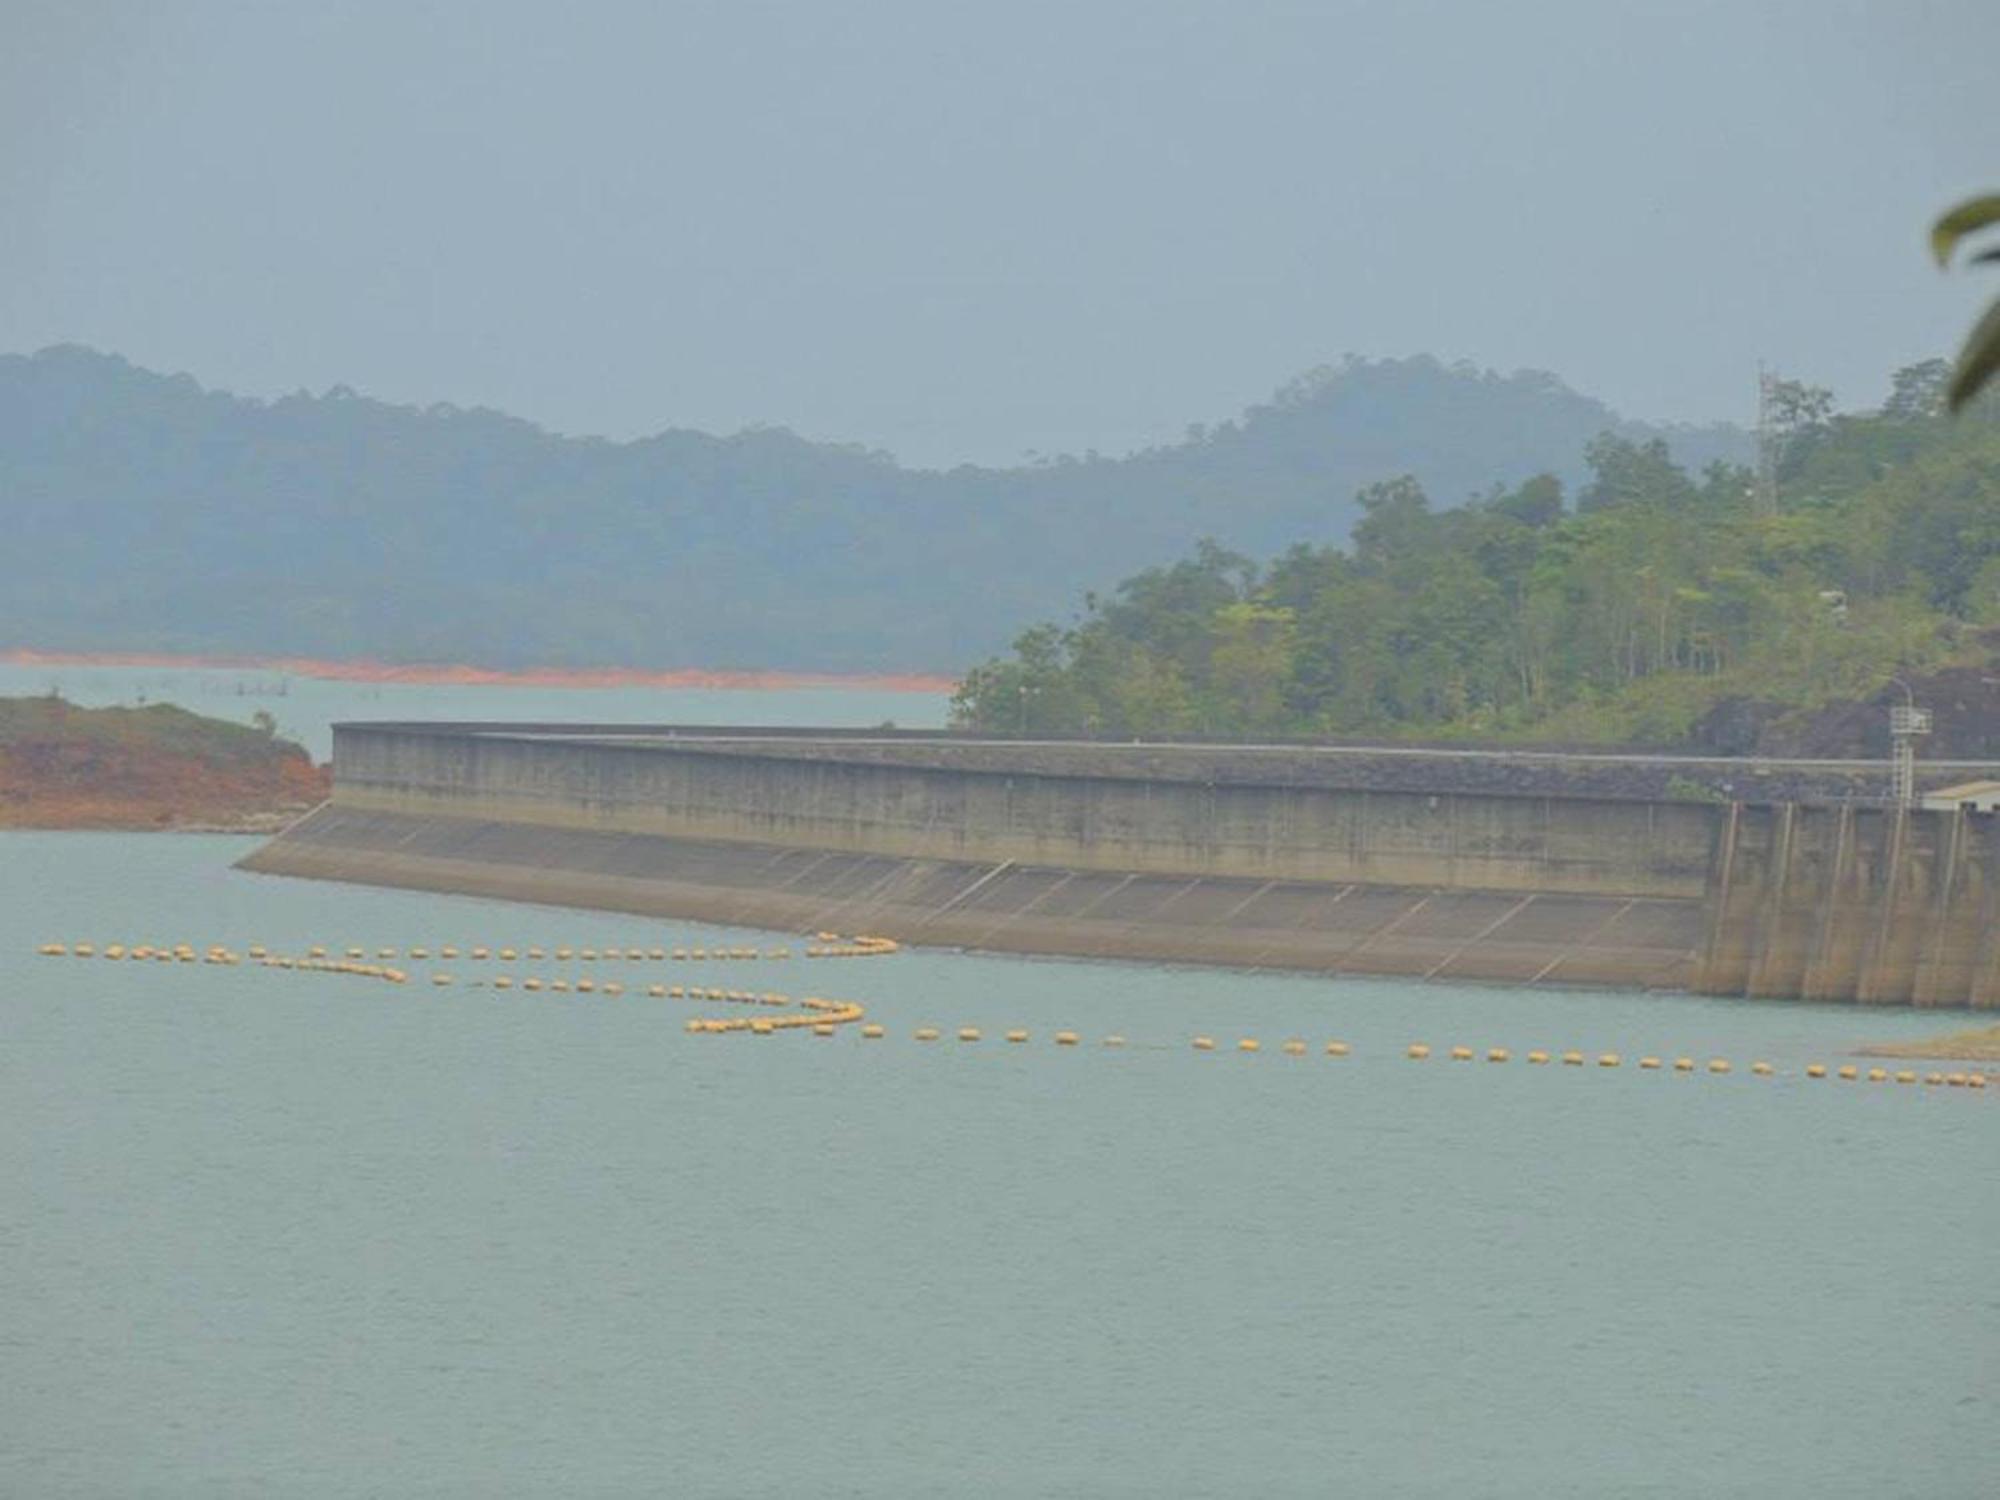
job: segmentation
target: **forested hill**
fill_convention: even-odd
[[[1883,754],[1883,696],[1897,678],[1938,715],[1936,749],[1944,755],[1993,755],[2000,726],[2000,393],[1949,419],[1940,410],[1949,367],[1934,361],[1898,372],[1883,410],[1836,415],[1829,394],[1785,381],[1778,388],[1776,492],[1759,506],[1749,471],[1719,464],[1698,477],[1673,462],[1664,444],[1603,437],[1590,444],[1588,482],[1572,495],[1548,474],[1468,505],[1443,510],[1409,477],[1367,487],[1350,546],[1295,545],[1265,563],[1204,543],[1179,562],[1152,567],[1017,640],[1013,654],[973,670],[957,698],[958,723],[999,731],[1117,736],[1353,734],[1702,744],[1713,750]]]
[[[725,438],[677,430],[629,443],[562,437],[493,411],[389,406],[341,389],[265,402],[240,398],[76,347],[0,358],[0,645],[459,660],[495,665],[615,665],[907,670],[959,668],[1000,646],[1017,626],[1207,536],[1250,554],[1345,537],[1361,486],[1408,472],[1445,505],[1543,471],[1580,479],[1587,443],[1607,429],[1637,441],[1653,434],[1543,374],[1502,376],[1424,359],[1349,362],[1302,378],[1233,421],[1191,430],[1184,442],[1120,458],[1064,458],[1007,469],[909,470],[883,455],[761,428]],[[1692,469],[1746,454],[1741,432],[1718,428],[1665,432],[1677,458]]]

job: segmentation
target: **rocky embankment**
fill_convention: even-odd
[[[331,774],[297,745],[264,730],[199,716],[169,705],[129,708],[84,709],[56,697],[0,699],[0,827],[23,828],[269,832],[279,829],[326,797]]]

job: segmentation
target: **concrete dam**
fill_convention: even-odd
[[[1986,1008],[2000,1004],[2000,813],[1908,809],[1852,800],[1864,774],[1832,765],[1796,784],[1777,778],[1752,787],[1802,800],[1697,801],[1591,794],[1592,773],[1527,753],[1447,768],[1395,750],[1344,758],[1309,747],[1049,745],[919,733],[511,724],[345,723],[334,728],[334,792],[326,804],[241,862],[249,870],[787,930],[869,931],[915,944],[1510,983],[1636,987],[1877,1004]]]

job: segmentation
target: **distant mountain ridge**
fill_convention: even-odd
[[[1657,428],[1629,421],[1544,373],[1498,374],[1430,359],[1350,360],[1303,376],[1236,419],[1124,458],[1065,458],[1012,469],[913,470],[858,446],[810,442],[780,428],[723,437],[676,429],[628,442],[561,436],[493,410],[387,405],[340,387],[265,401],[242,398],[72,345],[0,361],[0,646],[371,657],[494,665],[956,670],[1001,646],[1020,622],[1063,611],[1078,594],[1180,554],[1203,535],[1251,555],[1345,535],[1360,486],[1409,472],[1443,505],[1549,470],[1575,485],[1593,436],[1664,437],[1684,465],[1748,458],[1749,437],[1736,427]]]

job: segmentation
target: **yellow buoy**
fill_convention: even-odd
[[[580,978],[574,982],[574,987],[577,993],[594,993],[596,986],[594,980],[587,978]]]
[[[455,946],[446,945],[439,948],[439,957],[447,959],[451,959],[459,956],[458,950]]]
[[[1411,1059],[1419,1060],[1426,1059],[1430,1056],[1431,1050],[1428,1045],[1420,1043],[1412,1043],[1407,1049],[1406,1055]]]
[[[1966,1076],[1966,1087],[1974,1089],[1983,1089],[1987,1087],[1987,1077],[1983,1073],[1973,1072]]]
[[[1334,1040],[1328,1042],[1325,1047],[1325,1054],[1331,1056],[1344,1057],[1350,1054],[1350,1045],[1342,1041]]]
[[[602,988],[602,993],[611,996],[623,995],[624,987],[620,981],[607,981]]]
[[[1463,1046],[1455,1046],[1450,1049],[1449,1055],[1452,1060],[1464,1061],[1473,1059],[1474,1054],[1471,1048]]]
[[[1809,1063],[1805,1069],[1805,1077],[1816,1079],[1825,1078],[1827,1071],[1825,1065],[1818,1063]]]
[[[1928,1086],[1935,1086],[1942,1085],[1944,1081],[1944,1074],[1940,1072],[1931,1072],[1924,1075],[1923,1083]]]
[[[471,959],[478,961],[488,960],[491,956],[488,947],[474,947],[470,953]]]
[[[652,984],[647,987],[648,996],[654,998],[665,998],[667,994],[666,986],[659,984]]]
[[[979,1028],[967,1026],[959,1029],[957,1033],[958,1040],[965,1042],[977,1042],[982,1038]]]
[[[1107,1048],[1124,1048],[1127,1044],[1127,1039],[1121,1034],[1110,1034],[1103,1039],[1102,1045]],[[1059,1033],[1057,1039],[1058,1045],[1076,1045],[1076,1033]],[[1070,1039],[1065,1041],[1065,1037]]]
[[[1261,1050],[1261,1044],[1257,1038],[1246,1038],[1239,1040],[1238,1051],[1253,1053]]]
[[[574,956],[574,949],[566,946],[560,946],[555,949],[555,958],[560,961],[570,961]]]
[[[751,1021],[749,1028],[753,1034],[762,1035],[775,1034],[775,1023],[768,1018],[756,1018]]]
[[[1948,1086],[1957,1087],[1964,1087],[1966,1080],[1966,1075],[1961,1072],[1950,1072],[1945,1075],[1945,1081]]]
[[[1010,1043],[1026,1043],[1029,1039],[1029,1033],[1024,1030],[1009,1030],[1005,1035],[1005,1040]]]
[[[1489,1049],[1487,1053],[1487,1060],[1492,1063],[1504,1063],[1509,1061],[1511,1056],[1509,1050],[1503,1047],[1495,1047]]]
[[[548,987],[551,992],[560,993],[568,993],[571,987],[568,981],[561,979],[551,980]]]
[[[430,956],[428,948],[421,946],[413,946],[408,951],[408,956],[414,960],[425,960]],[[256,950],[251,950],[252,956],[257,956]]]
[[[1661,1061],[1659,1057],[1647,1055],[1640,1058],[1638,1064],[1639,1068],[1643,1070],[1658,1070],[1661,1066]]]
[[[526,956],[531,960],[544,960],[547,956],[546,950],[537,946],[531,946],[526,951]]]
[[[1302,1056],[1307,1052],[1307,1045],[1302,1039],[1292,1038],[1285,1041],[1282,1045],[1282,1049],[1287,1055]]]
[[[377,949],[377,955],[378,959],[394,959],[397,955],[397,949],[390,947],[382,947]]]
[[[66,956],[68,951],[65,945],[56,943],[45,943],[37,950],[41,956]]]
[[[1898,1070],[1894,1075],[1894,1081],[1900,1084],[1911,1084],[1916,1082],[1917,1074],[1911,1070]]]
[[[1888,1071],[1880,1067],[1871,1067],[1866,1074],[1867,1080],[1873,1082],[1882,1082],[1888,1078]]]
[[[443,973],[433,975],[432,980],[433,984],[439,986],[445,986],[453,983],[453,976]]]
[[[1573,1050],[1562,1053],[1561,1062],[1567,1066],[1582,1066],[1584,1062],[1583,1053]]]
[[[86,942],[73,945],[71,951],[74,956],[81,958],[88,958],[93,956],[95,951],[92,944]]]
[[[1551,1059],[1550,1053],[1544,1050],[1537,1049],[1529,1051],[1526,1055],[1526,1061],[1531,1064],[1547,1064]]]
[[[495,989],[504,990],[511,989],[514,981],[507,975],[499,975],[492,980],[492,984]]]
[[[812,1028],[815,1034],[822,1037],[833,1037],[836,1033],[837,1027],[830,1023],[817,1023]]]
[[[1725,1074],[1731,1072],[1731,1063],[1725,1059],[1712,1059],[1708,1065],[1708,1072],[1715,1074]]]
[[[670,998],[683,998],[685,993],[684,986],[676,984],[668,988],[668,994]]]
[[[1676,1057],[1673,1068],[1678,1072],[1692,1072],[1695,1067],[1694,1059],[1686,1057]]]
[[[1615,1068],[1621,1066],[1621,1056],[1616,1053],[1604,1053],[1598,1057],[1597,1062],[1600,1067],[1609,1068]]]
[[[885,1036],[885,1029],[882,1025],[875,1023],[869,1023],[862,1026],[861,1034],[864,1038],[873,1039],[879,1039]]]
[[[1192,1039],[1192,1045],[1195,1050],[1213,1050],[1215,1046],[1214,1040],[1206,1036],[1197,1036]]]
[[[345,956],[350,959],[361,959],[366,956],[363,948],[356,946],[350,946],[345,951]]]
[[[497,954],[501,961],[510,962],[516,961],[518,956],[517,951],[510,947],[502,947]]]
[[[926,1042],[938,1040],[941,1034],[936,1027],[922,1027],[917,1029],[914,1035],[916,1040]]]
[[[1856,1065],[1841,1065],[1836,1071],[1836,1076],[1840,1079],[1846,1081],[1852,1081],[1858,1078],[1859,1071]]]
[[[1754,1061],[1751,1067],[1752,1073],[1761,1076],[1771,1076],[1774,1072],[1772,1065],[1763,1061]]]
[[[586,961],[595,961],[598,956],[597,950],[593,948],[584,948],[579,951],[578,956],[579,960]]]
[[[523,989],[530,991],[539,991],[543,989],[545,983],[539,978],[528,978],[523,981]]]

